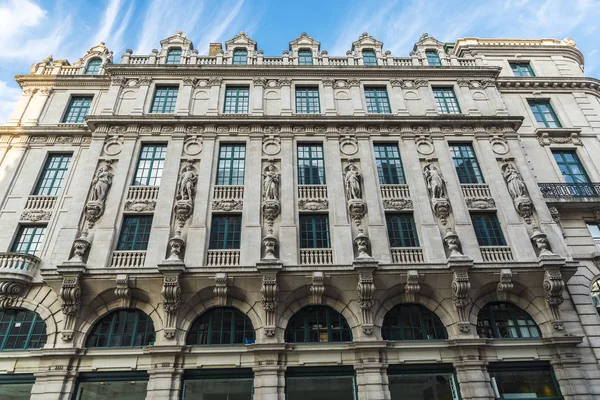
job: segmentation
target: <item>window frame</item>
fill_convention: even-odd
[[[559,172],[565,183],[582,184],[590,184],[591,181],[586,169],[578,155],[577,150],[573,149],[552,149],[551,151],[554,161],[558,168]],[[579,167],[582,173],[580,174],[573,171],[573,166]],[[563,173],[560,165],[564,165],[566,170],[568,170],[568,174]],[[566,155],[571,155],[574,160],[573,162],[566,159]],[[572,181],[571,182],[565,177],[569,177]],[[558,155],[562,160],[557,159]],[[576,177],[580,175],[580,179]]]
[[[195,319],[189,329],[186,336],[186,345],[199,346],[224,345],[241,345],[254,343],[256,336],[255,330],[249,317],[238,309],[233,307],[214,307],[204,312]],[[215,324],[221,325],[219,331],[219,343],[213,343],[214,335],[217,330]],[[225,313],[229,313],[229,329],[224,329],[227,321]],[[236,322],[240,322],[241,319],[243,327],[241,332],[238,331]],[[223,341],[223,337],[228,331],[230,339],[227,343]],[[242,342],[236,341],[238,332],[242,335]],[[203,334],[207,343],[200,343]],[[203,323],[207,325],[205,330],[201,328]],[[219,320],[216,319],[220,316]]]
[[[592,303],[596,309],[599,315],[600,315],[600,277],[593,281],[590,287],[590,294],[592,301]]]
[[[288,379],[303,378],[319,378],[323,379],[340,378],[349,378],[351,381],[352,394],[353,394],[352,400],[358,399],[358,388],[356,376],[356,371],[350,366],[320,367],[310,367],[303,366],[299,367],[287,367],[284,378],[285,386],[285,396],[286,400],[290,398],[290,394],[295,396],[292,398],[299,398],[306,399],[306,393],[289,393],[288,390],[293,386],[288,383]]]
[[[27,254],[36,256],[37,253],[41,250],[43,246],[47,228],[47,224],[19,224],[17,231],[11,245],[11,252],[21,254]],[[27,242],[25,251],[19,250],[21,238],[25,235],[31,235],[31,237]],[[31,253],[31,248],[35,238],[39,239],[35,244],[35,249]],[[27,233],[27,234],[23,231],[33,228],[34,230],[33,234]],[[41,230],[41,235],[36,231],[39,229]]]
[[[299,229],[300,249],[331,249],[331,235],[328,214],[323,214],[301,213],[299,217]],[[319,246],[322,244],[327,244],[327,247]],[[305,229],[309,226],[310,230]]]
[[[234,48],[232,52],[232,65],[247,65],[248,63],[248,49],[244,48]]]
[[[561,128],[563,127],[553,107],[550,99],[527,99],[530,111],[533,117],[533,120],[538,128],[547,128],[545,129]],[[553,120],[549,120],[546,118],[546,114],[549,114]],[[545,105],[547,108],[547,112],[540,108]],[[541,122],[537,117],[539,114]],[[555,126],[550,126],[554,124]]]
[[[149,380],[149,374],[145,371],[130,371],[118,371],[96,372],[80,372],[77,378],[74,386],[75,390],[73,391],[71,399],[74,400],[81,400],[80,385],[87,383],[92,383],[129,382],[128,385],[132,382],[146,382],[146,394]]]
[[[298,142],[296,148],[298,181],[298,185],[326,185],[325,157],[323,145],[322,143]],[[305,172],[309,171],[308,176]]]
[[[462,399],[460,387],[453,364],[449,363],[425,364],[392,364],[390,363],[387,368],[387,375],[389,379],[389,386],[393,385],[392,381],[394,377],[403,376],[429,376],[450,375],[450,380],[449,385],[453,395],[453,399]],[[390,394],[396,391],[390,388]],[[391,396],[395,400],[396,396]]]
[[[215,180],[215,186],[244,186],[245,177],[246,143],[237,143],[221,142],[219,148],[219,152],[217,164],[217,170]],[[231,157],[227,157],[229,153],[231,153]]]
[[[491,362],[487,367],[490,378],[490,383],[494,392],[494,396],[496,395],[494,385],[496,381],[495,373],[510,372],[544,371],[548,372],[554,384],[554,388],[558,396],[548,397],[535,397],[536,400],[563,400],[564,398],[560,389],[560,386],[552,368],[553,367],[546,362],[541,361],[533,361],[529,362]],[[530,397],[514,397],[495,397],[496,400],[506,400],[510,399],[519,400],[526,400],[533,399]]]
[[[521,340],[540,340],[543,338],[541,330],[529,313],[512,303],[503,301],[494,301],[486,304],[479,311],[477,317],[477,333],[479,337],[484,337],[489,339],[508,340],[512,339]],[[501,337],[501,329],[506,329],[509,333],[513,330],[517,333],[517,337]],[[528,330],[530,336],[524,336],[520,330],[524,328]],[[491,330],[492,337],[486,334],[485,330]],[[530,334],[534,328],[537,336]],[[482,321],[489,321],[490,325],[485,325]],[[518,323],[522,320],[526,321],[525,325]],[[505,319],[506,313],[510,318]]]
[[[242,215],[237,213],[231,214],[213,214],[211,224],[211,229],[209,239],[209,250],[239,250],[241,247]],[[220,239],[216,236],[222,232],[222,239]],[[225,223],[219,226],[217,224],[222,221]]]
[[[388,234],[388,241],[390,248],[401,248],[405,247],[416,248],[420,247],[418,235],[413,213],[391,212],[386,212],[385,214],[387,234]]]
[[[490,246],[494,247],[503,246],[507,246],[506,238],[503,232],[502,227],[495,212],[470,212],[473,227],[479,246],[484,247]],[[491,227],[487,224],[490,223],[496,226]],[[484,217],[488,217],[487,221],[482,220]],[[483,232],[485,236],[480,235]],[[479,225],[483,223],[486,225]]]
[[[441,61],[441,59],[438,51],[430,49],[431,50],[425,50],[425,55],[427,59],[428,63],[428,66],[433,66],[435,67],[442,66]],[[433,65],[432,61],[434,61]]]
[[[174,65],[181,64],[181,58],[183,54],[183,49],[178,47],[173,47],[168,49],[165,58],[165,65]],[[178,51],[178,55],[173,55],[173,53],[177,53]]]
[[[80,124],[85,123],[85,118],[90,112],[94,97],[93,95],[77,94],[73,94],[70,98],[63,116],[60,123],[67,124]],[[80,100],[86,103],[81,105],[77,105],[74,103]],[[71,110],[77,110],[72,116],[71,114]]]
[[[346,319],[342,314],[331,307],[323,305],[310,305],[302,308],[295,313],[289,320],[285,330],[284,338],[286,343],[347,343],[353,341],[352,331]],[[326,323],[325,328],[319,323],[315,332],[318,334],[319,341],[315,341],[311,340],[311,333],[315,330],[313,325],[310,324],[311,320],[315,320],[319,321],[323,312]],[[323,333],[327,333],[327,341],[320,341]],[[334,330],[337,330],[339,334],[339,340],[334,338]],[[298,340],[298,334],[302,335],[302,340]],[[333,326],[337,321],[337,326]],[[300,321],[300,324],[295,323]],[[348,340],[343,339],[348,338]]]
[[[296,85],[295,88],[295,96],[296,114],[321,114],[320,99],[320,93],[319,86],[305,85]],[[300,110],[303,108],[305,111]],[[314,108],[316,104],[316,109]],[[314,101],[316,98],[316,102]]]
[[[101,348],[125,348],[144,347],[153,345],[156,340],[156,330],[152,318],[147,314],[141,310],[134,308],[122,308],[109,312],[96,321],[86,338],[85,343],[85,347],[89,349],[92,348],[96,349]],[[118,336],[131,336],[130,340],[128,345],[123,345],[115,346],[111,344],[116,334]],[[121,332],[115,332],[115,326],[117,318],[121,312],[127,312],[127,318],[119,323],[125,326]],[[132,321],[128,318],[133,315],[135,316],[132,332],[126,332],[127,324]],[[106,322],[110,323],[105,334],[101,332],[101,324]],[[140,324],[146,322],[146,327],[145,331],[137,331]],[[106,340],[106,344],[102,346],[98,346],[98,342],[103,336]],[[141,335],[142,339],[140,345],[135,345],[136,337]],[[96,336],[94,346],[90,345],[90,341]],[[143,317],[144,321],[139,320]]]
[[[122,220],[121,227],[117,244],[116,251],[147,251],[150,235],[152,230],[153,218],[153,214],[137,214],[135,215],[124,215]],[[130,221],[136,221],[134,228],[133,237],[130,241],[126,235],[130,234],[126,228],[128,228],[127,223]],[[129,241],[132,244],[128,245]]]
[[[177,102],[179,87],[178,85],[168,84],[162,84],[158,85],[155,85],[153,97],[149,112],[151,114],[172,114],[176,112],[177,108]],[[165,91],[164,96],[160,91]]]
[[[363,66],[378,66],[378,62],[377,55],[376,51],[373,49],[364,49],[363,51],[362,49],[362,54]]]
[[[449,115],[449,114],[453,115],[462,114],[461,108],[453,86],[432,86],[432,90],[436,107],[438,114]]]
[[[365,98],[366,110],[367,114],[391,114],[391,108],[389,100],[389,97],[386,86],[364,86],[363,90]],[[383,93],[386,96],[382,96]]]
[[[94,57],[87,62],[84,75],[99,75],[101,70],[103,61],[101,58],[95,57]],[[90,66],[92,66],[92,69],[90,69]],[[92,65],[93,61],[95,63]]]
[[[381,330],[383,340],[392,341],[441,340],[448,340],[448,335],[447,330],[438,315],[421,304],[413,303],[400,303],[395,306],[385,314]],[[424,338],[415,338],[418,329]],[[407,316],[410,321],[410,326],[405,324]],[[406,332],[410,332],[412,338],[407,338]],[[432,338],[429,338],[429,331],[433,332]],[[417,317],[419,321],[413,321],[413,317]],[[394,321],[397,325],[388,325]],[[430,321],[430,326],[427,325]]]
[[[485,179],[479,163],[475,149],[472,143],[460,142],[452,142],[448,144],[456,174],[460,184],[485,184]]]
[[[509,61],[509,65],[514,76],[517,77],[537,77],[531,66],[530,61]],[[523,71],[527,71],[528,74],[523,74]]]
[[[239,84],[231,85],[226,85],[224,93],[223,104],[223,114],[250,114],[250,89],[249,85]]]
[[[399,147],[396,143],[374,143],[373,148],[378,175],[379,183],[383,185],[406,185],[406,177],[403,166],[401,154]],[[396,175],[392,172],[395,170]],[[384,166],[384,161],[387,161]]]
[[[44,319],[36,312],[21,308],[7,308],[0,311],[0,326],[4,325],[5,317],[7,313],[11,313],[6,324],[6,328],[0,336],[0,352],[7,351],[18,351],[32,349],[39,349],[44,347],[48,340],[47,333],[47,327]],[[20,329],[18,333],[13,333],[13,329],[22,328],[22,323],[29,323],[31,324],[27,332],[22,333]],[[21,337],[26,338],[21,347],[13,347]],[[12,349],[6,347],[11,338],[14,340]],[[42,327],[39,333],[33,333],[38,327]],[[30,318],[30,321],[24,320],[24,318]],[[20,315],[20,320],[16,319]],[[32,340],[35,343],[32,346]]]
[[[68,173],[70,168],[73,155],[72,153],[48,153],[40,174],[35,185],[32,195],[37,196],[58,196],[61,194],[64,183],[68,176]],[[55,160],[55,158],[60,158],[58,161],[58,167],[51,167]],[[45,183],[46,179],[50,179],[50,185],[48,186],[41,186]],[[54,172],[51,178],[45,176],[51,172]],[[62,165],[66,162],[66,166]]]
[[[156,187],[160,186],[162,179],[162,173],[164,169],[164,165],[166,158],[167,144],[163,143],[146,142],[141,144],[135,171],[133,177],[132,186],[151,186]],[[145,150],[152,148],[152,155],[147,159],[144,155]],[[149,160],[148,168],[145,167],[140,169],[140,165]],[[147,174],[143,172],[147,170]],[[143,174],[139,175],[140,171]]]
[[[313,53],[311,49],[302,48],[304,49],[298,49],[298,65],[313,65],[314,61],[313,60]]]

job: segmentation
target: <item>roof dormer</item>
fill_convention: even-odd
[[[318,58],[320,50],[320,42],[315,40],[305,32],[304,32],[294,40],[289,43],[289,50],[293,59],[297,60],[299,56],[299,52],[306,52],[310,51],[313,60]],[[302,59],[308,59],[306,55]]]
[[[384,56],[382,49],[383,42],[375,40],[373,36],[369,36],[365,31],[358,39],[357,41],[353,42],[351,50],[358,59],[359,61],[359,65],[374,65],[375,60],[381,60]]]
[[[236,51],[241,54],[245,49],[247,58],[251,58],[255,56],[257,49],[257,43],[249,38],[244,32],[240,32],[239,34],[234,36],[234,38],[225,42],[225,51],[228,59],[231,60],[233,59],[234,53]]]
[[[177,31],[174,35],[172,35],[167,38],[160,41],[161,48],[158,54],[159,64],[163,64],[167,63],[167,60],[174,60],[177,62],[168,62],[174,64],[181,64],[180,60],[175,60],[180,57],[185,59],[194,50],[192,41],[187,39],[185,35],[181,31]],[[174,54],[177,57],[173,57]]]
[[[425,33],[420,37],[419,42],[416,42],[410,55],[416,55],[422,59],[426,59],[429,54],[429,58],[431,58],[431,53],[436,52],[439,59],[445,59],[446,55],[444,47],[444,43]]]
[[[103,69],[106,64],[112,64],[113,58],[113,52],[107,48],[104,42],[100,42],[100,44],[93,47],[84,54],[84,56],[72,64],[73,67],[78,67],[83,69],[79,73],[91,75],[98,75],[103,73]]]

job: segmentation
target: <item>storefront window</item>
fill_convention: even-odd
[[[148,375],[144,372],[140,373],[122,372],[112,372],[110,373],[82,373],[79,378],[76,393],[75,400],[145,400],[148,382]]]
[[[254,377],[251,369],[237,369],[235,370],[225,369],[223,370],[199,370],[187,371],[184,375],[184,379],[182,395],[182,400],[253,400],[253,383]]]
[[[438,365],[434,366],[412,365],[391,365],[388,370],[389,389],[392,400],[402,400],[406,399],[417,400],[460,400],[460,396],[455,376],[451,365]]]
[[[288,368],[286,372],[286,400],[357,400],[357,395],[354,369],[350,367],[312,368],[303,368]]]
[[[20,374],[18,375],[0,375],[0,400],[29,400],[31,395],[32,388],[35,381],[34,375],[28,374]]]
[[[522,363],[514,364],[499,364],[490,364],[488,368],[491,379],[492,388],[496,399],[527,400],[527,399],[560,400],[562,399],[558,385],[555,379],[550,365]]]

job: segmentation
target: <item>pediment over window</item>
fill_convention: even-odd
[[[383,43],[376,40],[373,36],[369,36],[365,31],[358,39],[357,41],[353,42],[351,50],[356,54],[360,56],[365,49],[370,50],[376,52],[380,56],[382,53],[382,49]]]
[[[425,56],[425,51],[430,50],[436,50],[440,55],[445,54],[444,43],[436,39],[432,36],[430,36],[425,32],[420,38],[418,42],[416,42],[413,48],[413,52],[421,56]]]
[[[160,52],[161,56],[166,54],[170,48],[176,48],[181,49],[184,55],[188,53],[194,49],[192,41],[186,38],[186,37],[180,30],[175,33],[167,38],[160,41],[161,48]]]
[[[295,39],[289,43],[289,50],[294,53],[301,49],[311,49],[314,55],[315,51],[317,54],[320,50],[320,42],[316,41],[310,36],[308,36],[306,32],[302,32],[302,34]]]
[[[99,59],[102,61],[101,65],[112,63],[113,57],[113,52],[106,47],[105,42],[101,42],[98,45],[94,46],[87,51],[79,60],[73,63],[73,66],[84,66],[88,64],[91,60],[95,59]],[[62,60],[54,60],[55,63]],[[68,61],[64,60],[67,64],[68,65]]]
[[[234,49],[247,49],[249,57],[253,56],[257,49],[257,43],[254,41],[247,35],[243,32],[241,32],[233,38],[225,42],[226,52],[231,56]]]

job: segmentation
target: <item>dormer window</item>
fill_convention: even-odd
[[[173,48],[168,50],[166,59],[165,64],[179,64],[181,61],[182,50],[178,48]]]
[[[310,49],[302,49],[298,51],[298,64],[301,65],[313,65],[313,61],[312,52]]]
[[[426,50],[426,55],[429,67],[430,66],[441,66],[441,61],[438,52],[434,50]]]
[[[362,52],[363,56],[363,62],[364,66],[377,66],[377,59],[375,51],[371,50],[365,50]]]
[[[87,75],[95,75],[99,74],[102,63],[102,60],[98,58],[94,58],[88,62],[85,73]]]
[[[233,60],[232,64],[237,65],[245,65],[247,64],[247,60],[248,52],[246,49],[235,49],[233,52]]]

